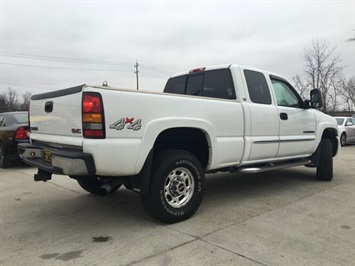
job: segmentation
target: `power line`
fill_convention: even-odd
[[[49,88],[48,87],[46,88],[38,86],[38,87],[18,85],[10,84],[6,84],[0,83],[0,90],[4,90],[4,87],[18,89],[35,90],[41,90],[48,91],[53,90],[53,87]]]
[[[128,70],[120,70],[116,69],[112,70],[104,69],[92,69],[74,68],[61,67],[49,66],[31,65],[26,64],[22,64],[10,63],[0,62],[3,65],[9,65],[18,66],[29,67],[46,68],[60,69],[69,70],[73,70],[90,71],[105,71],[118,72],[116,71],[125,72],[131,72]]]
[[[167,77],[164,77],[152,74],[140,71],[141,74],[142,72],[142,74],[154,77],[162,79],[167,80]]]
[[[117,65],[129,65],[129,63],[119,62],[106,61],[94,60],[76,59],[72,58],[58,57],[39,55],[22,53],[5,52],[3,51],[1,52],[0,53],[1,55],[7,57],[24,58],[40,60],[51,61],[57,61],[75,63],[83,63],[96,64]]]
[[[144,64],[141,64],[142,67],[144,67],[152,69],[155,71],[161,72],[168,75],[171,75],[172,73],[166,70],[161,69],[159,68]]]
[[[0,51],[0,55],[1,55],[5,57],[20,58],[32,59],[36,60],[49,61],[54,61],[72,63],[76,63],[97,64],[102,64],[111,65],[122,66],[126,65],[128,67],[131,63],[123,62],[106,61],[96,60],[77,59],[73,58],[59,57],[48,56],[35,54],[23,53],[8,52],[4,51]],[[141,67],[146,68],[149,70],[162,73],[164,75],[169,75],[169,77],[172,73],[172,72],[146,64],[140,64]]]

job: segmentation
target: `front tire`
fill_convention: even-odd
[[[330,139],[322,139],[321,143],[319,144],[321,145],[320,158],[319,164],[317,168],[317,178],[318,180],[327,181],[331,181],[333,177],[333,157],[332,144]]]
[[[189,152],[181,150],[169,150],[161,152],[157,155],[153,162],[151,186],[147,195],[141,196],[142,204],[149,215],[163,223],[176,223],[188,219],[196,212],[200,205],[203,197],[205,182],[204,171],[201,164],[197,158]]]

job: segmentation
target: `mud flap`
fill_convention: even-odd
[[[141,195],[145,195],[149,192],[151,181],[151,170],[153,159],[154,150],[152,149],[151,149],[144,164],[142,169],[138,175],[130,177],[129,179],[132,186],[133,191],[139,192]]]

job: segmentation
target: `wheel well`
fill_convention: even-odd
[[[155,142],[154,147],[154,153],[167,149],[178,149],[185,150],[191,153],[196,156],[201,163],[203,167],[207,166],[209,158],[209,146],[205,134],[202,130],[194,128],[172,128],[164,131],[160,133]]]
[[[334,157],[337,152],[338,148],[338,146],[337,131],[334,129],[325,129],[322,136],[322,139],[327,138],[325,139],[330,139],[332,144],[333,155]]]

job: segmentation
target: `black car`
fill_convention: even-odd
[[[17,148],[17,144],[20,142],[28,142],[28,112],[6,112],[4,113],[0,113],[0,167],[5,168],[9,166],[11,161],[14,160],[19,159]]]

